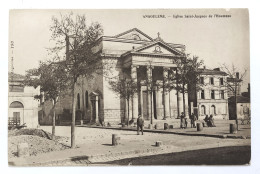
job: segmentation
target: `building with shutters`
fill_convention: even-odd
[[[191,113],[194,109],[199,118],[200,119],[204,119],[206,115],[211,116],[209,115],[213,115],[214,119],[229,119],[228,104],[228,90],[226,84],[227,78],[227,74],[219,69],[220,68],[216,68],[212,70],[208,69],[204,68],[199,70],[200,72],[200,76],[199,83],[200,89],[197,90],[196,93],[195,97],[191,98],[190,96],[190,101],[194,103],[191,104]]]

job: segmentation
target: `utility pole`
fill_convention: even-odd
[[[235,102],[234,100],[235,106],[235,116],[236,120],[237,130],[238,132],[238,123],[237,108],[237,85],[238,77],[237,76],[232,80],[234,80],[235,88],[235,93],[234,98]]]

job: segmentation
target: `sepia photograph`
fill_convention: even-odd
[[[175,9],[170,9],[13,9],[9,9],[8,79],[8,167],[124,166],[251,166],[251,121],[250,76],[250,55],[249,8],[216,9],[210,8],[198,9]]]

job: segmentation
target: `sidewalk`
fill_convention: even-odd
[[[145,121],[144,132],[160,133],[167,134],[187,135],[188,136],[203,136],[207,137],[226,138],[236,138],[247,139],[251,139],[251,125],[247,124],[243,125],[239,122],[238,129],[237,133],[233,134],[230,134],[230,125],[231,123],[235,123],[235,120],[215,120],[215,123],[216,127],[203,127],[203,131],[197,131],[197,129],[195,128],[191,128],[191,126],[189,123],[186,129],[180,129],[180,120],[178,119],[175,119],[171,120],[157,120],[153,121],[153,129],[149,129],[148,125],[151,123],[149,121]],[[97,128],[104,129],[125,130],[130,131],[136,131],[136,127],[132,126],[127,127],[123,127],[120,125],[108,127],[95,126],[91,125],[81,125],[77,126],[80,127]],[[168,125],[172,125],[173,127],[172,129],[164,130],[164,123],[168,123]],[[157,129],[154,128],[155,123],[156,125],[157,123]]]

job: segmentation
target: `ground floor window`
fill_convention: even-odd
[[[211,114],[217,115],[216,114],[216,109],[215,105],[212,105],[211,108]]]
[[[9,107],[10,108],[12,108],[13,112],[12,111],[12,116],[11,114],[8,118],[8,125],[13,126],[20,125],[21,116],[21,112],[23,112],[23,109],[24,107],[22,103],[17,101],[15,101],[11,103]]]

